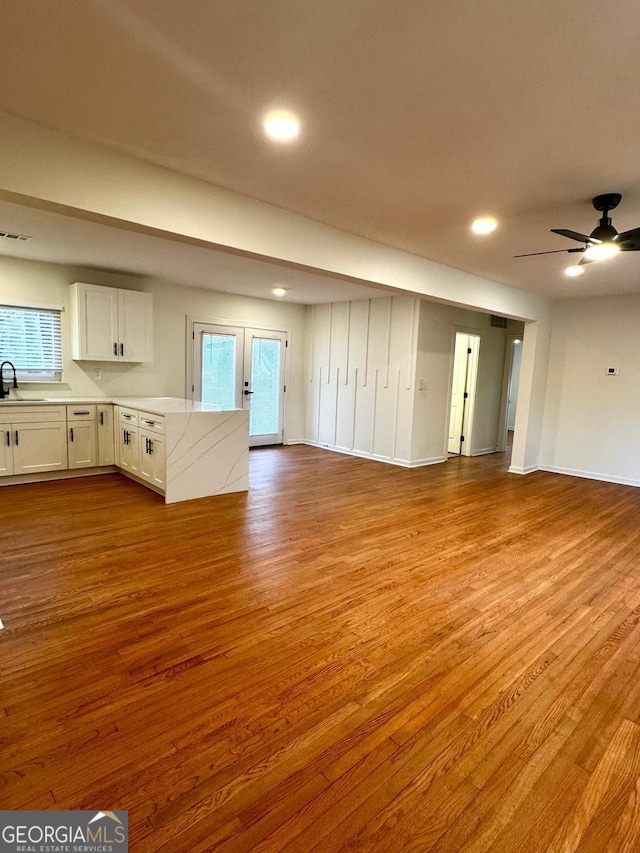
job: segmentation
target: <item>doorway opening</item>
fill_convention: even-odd
[[[475,403],[480,344],[480,335],[464,332],[455,332],[453,371],[452,377],[447,448],[448,455],[471,455],[474,411]]]
[[[511,453],[514,432],[517,407],[520,371],[522,352],[522,335],[512,334],[507,337],[505,359],[505,366],[503,399],[502,430],[499,440],[498,451]]]
[[[265,329],[194,321],[192,333],[193,350],[192,363],[192,399],[211,403],[221,410],[244,409],[249,411],[249,443],[250,447],[279,444],[284,442],[284,405],[286,365],[287,333]]]

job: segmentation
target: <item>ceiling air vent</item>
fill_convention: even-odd
[[[491,315],[491,326],[499,328],[507,328],[507,318],[495,315]]]
[[[31,237],[24,235],[12,233],[13,232],[0,231],[0,238],[15,241],[20,241],[24,242],[29,241]]]

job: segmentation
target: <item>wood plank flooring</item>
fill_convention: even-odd
[[[279,851],[437,851],[510,853],[639,851],[640,838],[640,490],[551,474],[509,475],[505,456],[453,459],[442,465],[409,471],[300,445],[251,452],[251,492],[166,506],[157,495],[117,475],[0,489],[0,755],[0,808],[128,809],[132,851]]]

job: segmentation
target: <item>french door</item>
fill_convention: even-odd
[[[209,323],[194,323],[193,332],[194,349],[193,390],[194,399],[215,404],[222,410],[245,409],[249,411],[250,446],[282,444],[283,438],[286,333],[262,329],[220,325]]]

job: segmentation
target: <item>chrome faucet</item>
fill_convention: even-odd
[[[13,371],[13,388],[16,389],[19,387],[17,382],[16,373],[16,369],[14,365],[9,361],[4,361],[0,366],[0,400],[8,396],[10,392],[10,388],[5,389],[4,384],[4,379],[3,372],[5,365],[9,365],[9,366]]]

